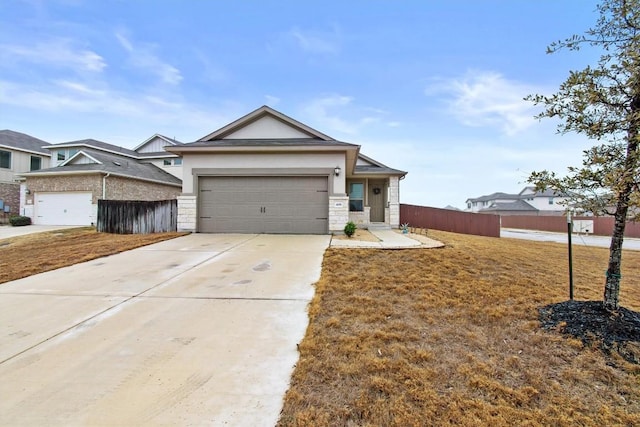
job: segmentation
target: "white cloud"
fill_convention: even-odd
[[[270,95],[266,94],[268,95],[265,95],[266,104],[270,106],[271,107],[273,107],[280,103],[281,99],[278,97]]]
[[[116,32],[115,36],[123,48],[128,52],[131,65],[148,73],[156,75],[162,82],[173,85],[179,84],[183,78],[179,69],[163,61],[154,54],[155,47],[147,44],[135,45],[129,39],[123,32]]]
[[[296,27],[295,27],[287,33],[303,51],[311,53],[330,54],[338,53],[340,49],[339,36],[339,32],[335,27],[330,31],[320,32],[322,31],[303,31]]]
[[[125,92],[113,90],[105,86],[93,87],[86,83],[69,80],[56,80],[53,85],[43,85],[23,84],[0,80],[0,105],[5,105],[28,109],[36,114],[64,112],[66,114],[101,114],[105,121],[133,120],[148,123],[150,128],[164,126],[169,123],[201,129],[203,136],[210,126],[218,126],[221,122],[218,118],[222,117],[227,118],[225,114],[220,115],[214,107],[206,109],[194,104],[188,104],[178,99],[171,99],[155,93]]]
[[[526,95],[540,91],[538,89],[520,82],[507,79],[499,73],[483,71],[477,72],[470,71],[462,77],[449,79],[437,79],[424,91],[428,96],[439,95],[444,95],[450,113],[459,121],[465,125],[476,127],[495,127],[508,136],[512,136],[522,132],[537,121],[533,118],[537,109],[530,103],[523,100]]]
[[[401,124],[396,121],[385,122],[384,117],[391,114],[384,110],[376,108],[364,106],[360,106],[354,103],[354,97],[336,94],[332,94],[310,100],[301,107],[302,114],[309,123],[313,123],[320,129],[326,129],[328,133],[335,132],[351,139],[361,134],[363,130],[381,126],[392,127],[397,127]]]
[[[80,48],[76,46],[71,40],[63,39],[53,39],[42,41],[33,45],[6,44],[0,45],[0,57],[4,63],[22,62],[26,62],[64,68],[77,69],[94,72],[101,72],[107,65],[103,57],[91,50]]]

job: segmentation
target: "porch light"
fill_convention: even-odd
[[[339,176],[341,171],[341,170],[340,166],[336,166],[335,171],[334,169],[335,175],[335,176]]]

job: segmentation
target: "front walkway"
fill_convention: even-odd
[[[340,239],[331,239],[331,247],[354,248],[368,248],[391,249],[433,248],[443,247],[444,244],[428,237],[412,233],[408,234],[403,234],[394,230],[384,229],[371,229],[368,231],[380,240],[377,242],[366,241],[351,239],[344,240]]]

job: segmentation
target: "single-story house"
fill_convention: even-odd
[[[336,140],[267,106],[263,106],[192,143],[167,146],[166,151],[182,157],[182,193],[178,198],[178,230],[198,232],[322,234],[341,231],[350,219],[363,228],[375,223],[397,228],[399,224],[399,182],[408,172],[391,168],[360,153],[360,146]]]
[[[48,150],[42,148],[47,142],[23,133],[10,130],[0,130],[0,214],[18,214],[21,203],[20,198],[20,173],[34,171],[49,167],[51,155]]]
[[[98,199],[123,200],[156,200],[173,199],[181,193],[182,182],[178,176],[170,173],[174,168],[172,164],[162,168],[153,163],[168,160],[173,163],[177,157],[163,150],[155,156],[150,151],[141,153],[99,141],[89,139],[46,146],[58,165],[54,167],[21,174],[25,179],[23,184],[24,202],[21,208],[23,215],[31,217],[34,224],[63,225],[90,225],[96,223]],[[152,145],[157,143],[157,138],[153,137],[147,143],[138,147],[143,150],[146,146],[151,145],[150,150],[158,150]],[[168,144],[163,140],[162,147]]]

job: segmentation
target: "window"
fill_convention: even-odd
[[[182,165],[182,158],[176,158],[174,161],[174,165]]]
[[[548,203],[549,205],[553,205],[554,203],[554,199],[553,197],[549,197],[548,199]]]
[[[36,156],[31,156],[30,161],[30,171],[34,171],[39,170],[42,168],[42,160],[40,157]]]
[[[467,204],[467,208],[469,209],[473,206],[472,205],[469,201]]]
[[[349,211],[355,211],[362,212],[364,209],[364,183],[350,183],[349,190],[350,188],[349,195]]]
[[[63,151],[58,151],[57,154],[57,160],[60,161],[64,161],[66,159],[65,152]]]
[[[9,169],[11,168],[11,152],[2,150],[0,150],[0,168],[4,168]]]
[[[163,165],[166,166],[170,166],[172,163],[170,159],[164,159],[163,161]]]

